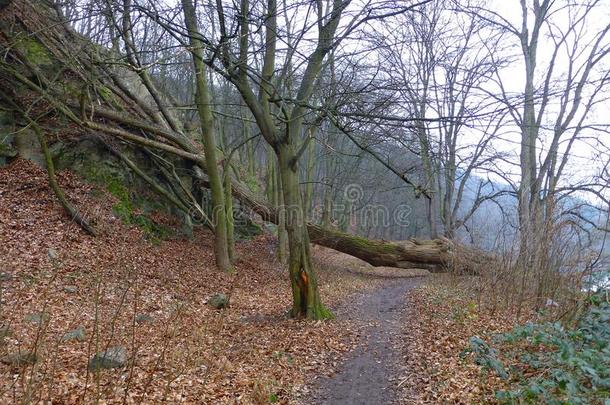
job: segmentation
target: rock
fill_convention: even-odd
[[[10,354],[0,358],[0,362],[12,366],[20,366],[31,365],[37,362],[38,356],[34,353],[13,353],[15,354]]]
[[[42,312],[38,313],[34,313],[26,315],[25,320],[34,323],[39,324],[47,322],[50,318],[49,314],[45,312]]]
[[[241,210],[236,210],[234,214],[234,228],[235,234],[238,240],[244,240],[251,239],[263,233],[263,230],[261,226],[250,219],[250,216]]]
[[[23,127],[24,131],[19,131],[19,136],[16,136],[14,140],[14,146],[18,155],[22,158],[31,161],[41,168],[45,166],[45,159],[36,134],[32,129],[26,130]],[[24,41],[23,44],[31,44],[37,41]],[[42,46],[40,46],[43,50]]]
[[[14,141],[15,135],[11,135],[14,131],[13,127],[14,123],[13,117],[9,117],[8,112],[0,111],[0,133],[4,134],[0,138],[0,167],[7,165],[9,160],[17,156],[17,152],[14,148]],[[0,0],[0,9],[2,8],[2,4],[10,0]]]
[[[140,314],[135,317],[135,321],[138,323],[151,323],[154,321],[153,317],[147,314]]]
[[[53,261],[57,259],[58,258],[58,254],[56,250],[52,248],[49,248],[48,251],[48,255],[49,259]]]
[[[78,291],[78,287],[70,285],[63,287],[63,291],[67,293],[76,293]]]
[[[11,281],[13,277],[12,274],[4,272],[0,272],[0,282],[9,281]]]
[[[125,366],[127,362],[127,352],[125,348],[121,346],[111,347],[104,351],[97,353],[89,362],[88,368],[91,370],[109,369],[116,368],[120,368]]]
[[[85,332],[85,328],[83,326],[79,326],[79,327],[73,330],[66,333],[62,336],[61,341],[65,341],[63,342],[74,340],[81,342],[85,340],[86,338]]]
[[[545,305],[548,308],[555,308],[559,307],[559,304],[553,300],[549,298],[547,298]]]
[[[208,300],[208,304],[214,308],[217,309],[221,309],[229,307],[229,298],[224,294],[220,293],[214,295]]]

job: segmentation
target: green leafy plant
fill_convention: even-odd
[[[559,323],[527,324],[497,337],[496,341],[507,348],[507,355],[512,354],[519,364],[511,373],[515,382],[511,389],[496,392],[497,399],[505,403],[587,404],[610,404],[610,306],[604,293],[599,293],[591,297],[587,310],[574,329],[566,329]],[[477,354],[476,361],[484,367],[493,368],[500,374],[495,358],[497,352],[476,336],[471,339],[471,350]],[[518,373],[517,369],[528,369],[527,377]]]
[[[467,321],[476,319],[478,316],[476,303],[470,301],[465,308],[461,307],[454,307],[452,315],[452,319],[457,322],[464,323]]]
[[[494,371],[503,379],[508,379],[509,375],[501,361],[497,358],[498,354],[497,350],[489,346],[484,340],[477,336],[472,336],[469,341],[471,347],[464,352],[471,352],[475,354],[475,362],[480,365],[485,369]]]

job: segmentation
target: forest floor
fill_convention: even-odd
[[[470,357],[462,355],[470,336],[508,330],[516,321],[502,311],[484,310],[466,287],[455,285],[463,279],[430,277],[431,283],[403,276],[426,274],[386,268],[378,278],[365,262],[324,248],[313,247],[323,300],[338,317],[330,322],[295,320],[285,317],[290,305],[290,285],[284,267],[276,259],[276,239],[268,234],[238,243],[236,271],[228,275],[214,270],[211,233],[199,230],[191,240],[178,237],[155,241],[147,240],[141,228],[126,225],[113,214],[114,197],[66,172],[58,173],[59,182],[75,206],[94,222],[100,234],[96,237],[87,236],[66,216],[49,189],[45,172],[25,161],[19,160],[0,170],[0,403],[80,403],[290,404],[425,403],[494,403],[493,392],[505,382],[483,373]],[[118,347],[124,354],[120,367],[99,371],[89,370],[88,363],[97,352]],[[219,311],[207,303],[216,292],[230,297],[230,307]],[[158,217],[171,226],[171,219]]]
[[[361,325],[341,316],[327,323],[288,319],[285,315],[290,306],[290,284],[283,266],[275,260],[276,239],[268,234],[238,243],[236,271],[230,275],[216,271],[213,263],[212,238],[208,231],[197,231],[193,239],[173,238],[160,241],[148,241],[140,228],[123,224],[112,211],[117,199],[67,172],[58,173],[59,182],[73,204],[95,223],[100,235],[90,238],[68,219],[47,185],[46,173],[27,161],[17,160],[0,172],[0,403],[44,402],[63,403],[294,403],[309,392],[313,376],[334,374],[344,357],[360,342]],[[388,280],[351,271],[356,267],[326,250],[315,248],[314,252],[319,274],[321,294],[326,304],[337,313],[356,297],[377,289]],[[87,367],[94,354],[116,347],[126,355],[121,367],[95,372]],[[214,310],[207,302],[216,292],[230,296],[230,308]]]

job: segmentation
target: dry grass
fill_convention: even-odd
[[[404,353],[407,370],[402,379],[402,403],[417,404],[477,404],[496,403],[494,394],[496,390],[505,389],[507,383],[492,372],[484,371],[475,362],[472,356],[463,351],[469,347],[469,337],[478,336],[488,341],[496,334],[509,331],[515,326],[524,322],[538,320],[538,315],[531,311],[522,311],[518,318],[514,307],[501,307],[480,301],[477,288],[478,277],[457,277],[446,275],[435,275],[423,286],[410,292],[407,297],[411,309],[404,319]]]

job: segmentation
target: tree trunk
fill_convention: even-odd
[[[315,273],[313,269],[308,232],[301,198],[298,172],[292,161],[294,157],[290,145],[282,144],[278,150],[278,166],[282,182],[282,188],[284,200],[284,210],[286,217],[286,228],[289,246],[289,258],[288,262],[293,298],[293,307],[290,314],[297,318],[324,319],[332,317],[331,312],[325,308],[320,299]]]
[[[286,227],[286,214],[284,201],[282,179],[279,173],[279,169],[275,171],[275,194],[274,198],[275,202],[275,206],[279,211],[279,216],[277,224],[278,248],[278,260],[283,264],[287,264],[288,260],[288,256],[287,253],[289,249],[289,244]]]
[[[423,267],[433,271],[450,270],[472,274],[478,274],[483,267],[493,262],[494,258],[489,254],[480,250],[454,243],[447,239],[419,240],[397,241],[373,240],[332,229],[325,228],[312,222],[305,222],[310,242],[322,246],[328,247],[359,258],[375,266],[406,267]],[[244,187],[233,183],[233,195],[261,216],[263,220],[277,224],[280,216],[278,211],[270,204],[256,197]]]
[[[195,97],[199,116],[201,123],[202,139],[206,154],[206,164],[207,174],[210,180],[210,187],[212,199],[212,218],[215,236],[215,253],[216,263],[219,269],[225,271],[230,271],[232,268],[230,260],[227,233],[227,219],[222,179],[218,167],[213,117],[210,105],[209,92],[206,79],[206,67],[203,60],[204,54],[204,44],[198,38],[200,37],[195,8],[191,0],[182,0],[183,11],[187,28],[189,32],[192,58],[195,72],[196,92]]]
[[[325,192],[321,224],[326,228],[330,228],[332,220],[332,189],[330,185],[325,188]]]
[[[308,154],[306,170],[306,177],[305,194],[304,201],[306,212],[306,216],[308,220],[312,219],[313,198],[314,192],[314,175],[313,177],[315,162],[315,148],[316,144],[314,140],[310,140],[308,147]],[[309,129],[311,137],[315,131],[314,127]]]
[[[225,167],[224,180],[225,206],[226,213],[227,233],[227,250],[230,261],[234,261],[235,257],[235,248],[234,225],[233,207],[232,194],[232,186],[230,176],[230,166]]]

